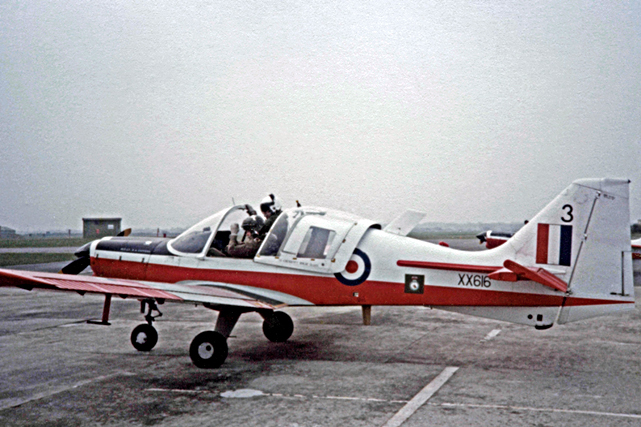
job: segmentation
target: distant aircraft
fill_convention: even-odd
[[[476,236],[479,240],[481,244],[485,243],[487,249],[492,249],[501,245],[509,240],[513,235],[512,233],[495,232],[490,230],[484,232],[477,235]]]
[[[195,225],[174,239],[118,237],[107,237],[92,242],[77,253],[79,258],[65,270],[78,272],[90,264],[96,277],[74,275],[0,270],[0,286],[105,294],[102,323],[108,323],[110,306],[113,297],[139,299],[146,322],[133,329],[131,341],[136,350],[149,351],[157,344],[158,335],[152,324],[159,314],[158,305],[169,301],[200,305],[219,312],[214,330],[200,333],[191,342],[189,353],[194,364],[201,368],[218,368],[228,356],[227,340],[242,313],[257,312],[264,318],[263,332],[270,341],[284,342],[293,334],[294,325],[289,315],[279,309],[289,306],[362,306],[365,323],[369,321],[371,305],[425,306],[546,329],[551,326],[634,309],[635,305],[630,246],[629,207],[629,181],[614,179],[584,179],[575,181],[503,245],[488,251],[460,251],[405,236],[424,216],[414,211],[406,212],[384,228],[376,222],[349,214],[323,208],[297,207],[283,211],[271,228],[253,260],[221,256],[235,223],[240,223],[252,213],[246,205],[237,205],[217,213]]]

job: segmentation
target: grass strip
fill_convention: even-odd
[[[43,253],[4,253],[0,255],[0,267],[4,267],[16,265],[49,263],[54,262],[70,261],[75,259],[73,254]]]
[[[73,238],[11,238],[9,239],[0,239],[0,248],[12,248],[35,247],[79,247],[92,240],[93,239]]]

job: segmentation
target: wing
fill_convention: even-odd
[[[37,289],[44,289],[60,291],[74,291],[81,294],[92,293],[120,296],[122,298],[132,297],[138,299],[156,299],[165,301],[193,303],[206,305],[210,307],[235,307],[253,310],[269,310],[294,305],[314,305],[310,302],[285,293],[260,288],[215,282],[197,281],[189,281],[174,283],[151,282],[97,277],[0,269],[0,287],[16,287],[28,290]]]

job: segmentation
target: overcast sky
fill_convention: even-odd
[[[4,0],[0,3],[0,224],[22,231],[80,229],[82,216],[122,216],[125,228],[187,226],[235,202],[255,202],[274,191],[288,208],[296,203],[332,207],[386,222],[409,207],[428,212],[427,221],[467,222],[486,221],[520,221],[531,217],[575,179],[589,177],[620,177],[632,179],[632,220],[641,219],[641,2],[424,1],[194,1],[75,0],[31,2]]]

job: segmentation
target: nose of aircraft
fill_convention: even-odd
[[[78,248],[74,254],[77,259],[68,264],[60,270],[60,273],[65,274],[69,274],[76,275],[82,272],[90,263],[90,248],[92,241]]]
[[[79,274],[87,268],[90,264],[90,248],[93,241],[88,243],[87,243],[79,248],[74,253],[77,259],[68,264],[61,269],[59,273],[75,275]],[[117,237],[126,237],[130,235],[132,230],[129,228],[124,230],[117,234]]]

